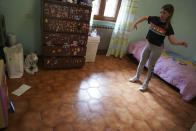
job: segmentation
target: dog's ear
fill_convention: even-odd
[[[33,52],[31,52],[27,55],[32,56],[33,54]]]
[[[32,53],[30,56],[30,61],[32,62],[34,59],[34,57]]]
[[[37,55],[37,51],[33,51],[32,54],[33,52],[36,56]]]

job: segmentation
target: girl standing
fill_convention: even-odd
[[[146,37],[147,41],[147,44],[143,50],[141,60],[138,66],[136,75],[130,79],[128,80],[131,82],[136,82],[138,81],[142,71],[148,59],[149,59],[147,76],[143,84],[139,89],[140,91],[144,91],[147,87],[150,80],[152,76],[155,64],[158,59],[161,55],[164,43],[165,36],[168,36],[168,38],[171,44],[176,45],[181,45],[187,47],[187,43],[183,41],[181,42],[176,40],[174,36],[174,32],[172,27],[171,22],[170,22],[174,12],[174,7],[170,4],[166,4],[161,8],[160,17],[156,16],[145,16],[137,20],[134,25],[134,29],[138,30],[137,29],[137,24],[138,24],[146,20],[148,21],[148,24],[150,24],[150,28],[148,32]]]

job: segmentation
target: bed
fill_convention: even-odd
[[[176,87],[180,90],[180,93],[185,101],[189,101],[193,99],[196,95],[196,61],[191,61],[186,58],[175,53],[167,49],[164,49],[161,56],[158,60],[154,68],[154,73],[160,77],[162,79],[167,82]],[[146,40],[142,40],[142,41],[135,42],[130,44],[128,51],[128,53],[133,55],[139,62],[140,60],[140,56],[143,49],[146,43]],[[148,63],[147,61],[146,68]]]

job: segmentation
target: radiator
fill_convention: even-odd
[[[100,37],[100,42],[98,48],[98,52],[104,52],[104,53],[108,50],[111,37],[112,36],[113,28],[112,26],[95,25],[93,25],[92,27],[92,31],[94,29],[96,29],[98,34]]]

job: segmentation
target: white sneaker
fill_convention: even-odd
[[[148,85],[149,84],[144,84],[138,89],[141,91],[145,91],[147,89]]]
[[[130,77],[129,81],[134,83],[135,82],[139,81],[139,79],[135,76],[131,78]]]

